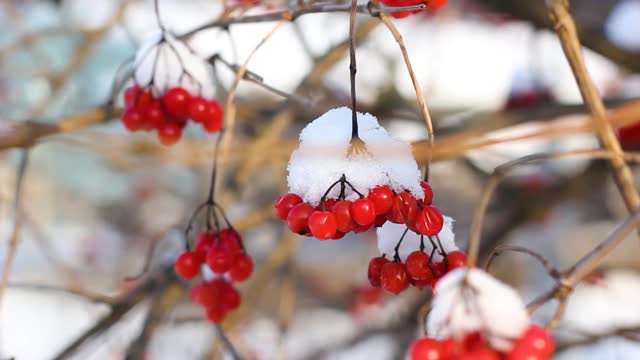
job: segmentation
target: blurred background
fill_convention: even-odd
[[[152,0],[82,0],[34,1],[4,0],[0,7],[0,261],[5,270],[11,249],[16,251],[0,310],[0,359],[218,359],[226,356],[214,328],[188,300],[188,284],[167,275],[184,242],[183,231],[192,212],[207,196],[215,137],[189,126],[182,141],[169,149],[159,144],[153,135],[127,132],[116,115],[87,128],[40,138],[29,150],[17,213],[13,204],[25,150],[14,148],[10,140],[27,123],[52,124],[108,103],[117,71],[158,28]],[[421,334],[421,320],[431,295],[413,288],[396,297],[369,287],[365,272],[369,259],[378,255],[374,231],[331,243],[293,236],[273,214],[272,202],[286,190],[286,163],[301,128],[327,110],[349,104],[348,13],[307,14],[282,27],[254,56],[247,69],[275,89],[310,100],[313,105],[269,92],[252,82],[241,81],[237,96],[237,117],[230,154],[224,162],[217,195],[257,264],[253,277],[240,287],[244,304],[222,326],[235,346],[247,359],[402,359],[411,340]],[[436,145],[430,178],[438,208],[455,219],[457,245],[466,248],[470,222],[489,175],[497,165],[533,153],[598,148],[596,138],[583,127],[589,122],[578,89],[542,1],[452,0],[444,7],[394,21],[402,35],[436,125]],[[606,163],[580,156],[515,169],[500,186],[492,202],[482,236],[483,257],[499,244],[518,244],[540,252],[564,270],[603,239],[628,215]],[[601,272],[577,289],[556,334],[559,359],[640,359],[639,333],[640,325],[640,243],[634,233],[607,259]],[[581,0],[570,4],[583,43],[588,70],[618,125],[640,119],[640,0]],[[415,144],[417,160],[424,164],[426,131],[399,48],[386,27],[376,18],[359,14],[357,91],[359,111],[372,112],[392,135]],[[160,0],[160,18],[167,29],[179,35],[223,16],[247,16],[314,3],[273,0]],[[187,39],[201,56],[216,56],[239,66],[276,23],[260,22],[203,30]],[[522,254],[505,254],[492,265],[493,274],[516,287],[527,302],[554,284],[540,264]],[[224,100],[236,74],[228,68],[216,65],[217,97]],[[536,312],[535,321],[549,321],[554,303]],[[626,149],[640,148],[640,136],[622,141]],[[125,278],[141,272],[148,259],[151,266],[139,280],[126,282]]]

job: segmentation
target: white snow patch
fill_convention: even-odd
[[[619,1],[612,10],[607,18],[604,29],[607,36],[614,44],[623,48],[634,51],[640,51],[640,1],[636,0]]]

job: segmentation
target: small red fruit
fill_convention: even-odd
[[[207,319],[215,323],[221,323],[225,319],[227,312],[227,311],[221,303],[220,305],[212,307],[207,308],[206,313],[206,315]]]
[[[467,255],[463,252],[458,250],[450,252],[449,252],[446,257],[449,270],[457,268],[466,266],[467,259]]]
[[[291,231],[298,234],[303,235],[309,232],[308,221],[309,217],[315,210],[310,204],[306,203],[301,203],[292,208],[287,217],[287,223]]]
[[[189,117],[196,122],[202,123],[206,120],[209,109],[209,102],[202,97],[193,97],[190,102],[187,111]]]
[[[282,220],[286,220],[291,209],[302,202],[302,199],[296,194],[289,193],[279,197],[274,204],[274,208],[278,217]]]
[[[241,295],[231,284],[227,284],[222,294],[222,303],[226,311],[232,311],[236,309],[240,306],[241,302]]]
[[[180,139],[182,135],[182,129],[179,125],[168,122],[164,122],[158,129],[158,136],[161,143],[166,146],[170,146],[176,144]]]
[[[310,230],[313,236],[320,240],[327,240],[332,238],[336,233],[337,229],[337,225],[336,216],[332,212],[328,211],[315,211],[309,216],[308,225]]]
[[[433,275],[429,267],[429,255],[420,250],[416,250],[411,253],[406,259],[406,263],[405,265],[407,272],[412,279],[417,280],[433,280]]]
[[[192,279],[198,275],[200,271],[200,267],[202,263],[195,252],[190,251],[182,253],[175,261],[174,266],[175,271],[178,275],[185,279]]]
[[[206,232],[201,233],[196,240],[195,247],[195,252],[202,261],[203,263],[206,259],[207,255],[214,244],[216,237],[212,232],[208,232],[204,231]]]
[[[534,358],[547,359],[552,355],[555,348],[554,341],[547,330],[537,325],[531,325],[516,343],[507,358],[515,360],[516,359],[515,355],[519,353],[521,354],[528,353],[530,357]]]
[[[431,186],[427,182],[423,181],[421,181],[420,185],[423,190],[424,194],[424,198],[421,202],[425,205],[431,205],[434,197],[434,194]]]
[[[244,281],[249,278],[253,270],[253,263],[252,258],[245,254],[238,254],[235,258],[230,270],[230,275],[232,280],[238,282]]]
[[[381,270],[380,278],[381,280],[381,287],[386,290],[392,293],[397,294],[403,291],[408,287],[409,283],[409,277],[407,273],[403,264],[396,262],[389,262],[384,264]]]
[[[437,341],[433,339],[425,337],[414,341],[409,350],[409,360],[441,360],[445,359],[443,356],[442,345]]]
[[[205,117],[202,121],[203,128],[209,133],[213,133],[218,131],[222,128],[223,122],[223,110],[220,104],[217,101],[213,100],[208,103],[207,109],[207,113]]]
[[[335,203],[331,209],[335,216],[336,220],[337,229],[339,232],[346,233],[352,230],[356,224],[354,222],[351,216],[350,210],[352,202],[345,200],[340,200]]]
[[[447,0],[429,0],[426,2],[429,7],[437,9],[444,6],[447,2]]]
[[[388,186],[384,185],[385,186],[379,186],[374,188],[369,191],[368,198],[373,201],[376,211],[376,215],[385,214],[392,208],[394,197],[394,193]]]
[[[351,204],[350,212],[353,219],[356,224],[360,225],[365,226],[373,224],[376,218],[376,211],[374,203],[370,199],[366,198],[362,198],[355,201]]]
[[[381,287],[381,279],[380,279],[382,267],[390,261],[383,257],[377,257],[371,259],[369,263],[368,270],[368,277],[370,284],[374,287]]]
[[[133,107],[136,101],[137,97],[141,94],[142,90],[142,89],[139,85],[135,85],[127,88],[124,93],[124,98],[125,108]]]
[[[175,87],[170,89],[163,95],[162,100],[163,103],[168,115],[178,118],[183,118],[188,116],[188,112],[191,96],[188,91],[181,87]]]
[[[165,121],[165,115],[161,105],[159,101],[155,101],[142,110],[143,118],[143,128],[146,130],[150,130],[159,128]]]
[[[142,129],[144,125],[144,119],[141,111],[136,108],[128,108],[124,113],[122,117],[122,121],[125,127],[130,131],[136,131]]]
[[[219,234],[220,242],[221,246],[227,250],[231,254],[237,254],[242,251],[241,236],[236,230],[227,228],[223,228],[225,229],[220,230]]]
[[[222,274],[228,271],[231,267],[232,260],[229,253],[224,249],[219,247],[215,247],[210,249],[206,259],[207,264],[212,271],[216,273]]]
[[[415,228],[418,233],[428,236],[434,236],[438,234],[442,229],[444,222],[442,214],[436,207],[431,206],[427,206],[419,212],[415,220]]]

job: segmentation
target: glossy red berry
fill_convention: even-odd
[[[334,214],[336,218],[337,229],[339,232],[346,233],[352,230],[356,224],[354,222],[351,216],[351,202],[346,200],[340,200],[335,203],[331,209]]]
[[[292,193],[288,193],[279,197],[274,204],[274,208],[278,217],[282,220],[286,220],[291,209],[302,202],[302,198],[297,195]]]
[[[130,131],[134,131],[141,130],[144,126],[144,120],[142,112],[134,107],[126,110],[122,117],[122,122],[126,128]]]
[[[419,210],[416,198],[410,193],[405,191],[398,194],[397,198],[399,201],[399,205],[400,211],[404,218],[405,223],[413,222],[419,212]]]
[[[239,282],[244,281],[249,278],[253,271],[253,263],[252,258],[245,254],[238,254],[235,258],[230,270],[230,275],[232,280]]]
[[[395,195],[391,189],[388,186],[384,185],[373,188],[369,191],[368,198],[373,201],[376,211],[376,215],[385,214],[392,208]]]
[[[309,232],[308,221],[309,217],[315,210],[310,204],[306,203],[301,203],[292,208],[287,217],[287,224],[292,232],[303,235]]]
[[[153,103],[155,99],[151,90],[151,89],[147,88],[139,92],[137,97],[135,100],[134,107],[138,108],[140,110],[145,109],[145,108]]]
[[[231,284],[227,284],[222,294],[222,303],[226,311],[231,311],[236,310],[240,306],[241,302],[241,295]]]
[[[178,275],[185,279],[192,279],[198,275],[200,271],[200,267],[202,263],[199,258],[195,252],[190,251],[182,253],[175,261],[174,266],[175,271]]]
[[[163,95],[162,100],[165,109],[168,115],[173,117],[180,118],[184,118],[188,117],[189,104],[191,100],[191,96],[189,92],[185,89],[181,87],[175,87],[170,89]]]
[[[371,259],[369,263],[368,270],[368,277],[370,284],[374,287],[381,287],[381,277],[380,279],[382,267],[390,261],[383,257],[377,257]]]
[[[413,342],[409,350],[409,360],[444,360],[442,345],[436,340],[429,338],[424,338],[418,339]]]
[[[441,212],[435,207],[431,206],[427,206],[419,212],[415,220],[415,228],[418,233],[428,236],[434,236],[438,234],[442,229],[444,222],[443,216]]]
[[[429,266],[429,255],[420,250],[416,250],[409,254],[406,260],[405,264],[406,270],[410,277],[415,280],[433,280],[433,274]]]
[[[143,129],[148,130],[157,129],[165,123],[165,115],[163,109],[159,101],[155,101],[142,110],[143,118]]]
[[[170,146],[176,144],[180,139],[182,135],[182,128],[176,124],[168,122],[164,122],[158,129],[158,136],[161,143],[166,146]]]
[[[223,228],[219,233],[219,237],[221,246],[227,250],[231,254],[238,254],[243,250],[241,236],[235,229]]]
[[[355,201],[351,204],[350,212],[352,218],[356,224],[363,226],[372,225],[376,218],[376,211],[374,203],[370,199],[366,198],[362,198]]]
[[[142,88],[138,85],[134,85],[127,88],[124,92],[124,98],[125,108],[133,107],[136,101],[136,100],[141,93],[142,92]]]
[[[336,216],[332,212],[328,211],[315,211],[309,216],[308,225],[310,230],[313,236],[321,240],[327,240],[332,238],[336,233],[337,229],[337,225]]]
[[[210,249],[206,259],[207,264],[212,271],[216,273],[222,274],[230,270],[232,263],[232,259],[229,253],[224,249],[220,247],[215,247]]]
[[[449,252],[446,257],[449,270],[457,268],[466,266],[467,259],[467,255],[463,252],[458,250],[450,252]]]
[[[207,319],[215,323],[221,323],[225,319],[227,312],[227,311],[224,306],[220,305],[219,306],[209,307],[206,311],[206,315]]]
[[[447,2],[447,0],[427,0],[427,2],[426,2],[429,7],[434,8],[436,9],[444,6]]]
[[[403,264],[396,262],[388,262],[382,266],[380,277],[381,281],[381,287],[386,290],[392,293],[397,294],[403,291],[408,287],[409,283],[409,277],[407,273]]]
[[[213,133],[218,131],[222,128],[223,122],[223,110],[221,106],[217,101],[213,100],[208,103],[207,109],[207,113],[205,117],[202,121],[203,128],[209,133]]]
[[[212,232],[202,232],[198,237],[195,242],[195,249],[194,251],[203,262],[206,260],[207,255],[212,247],[214,246],[214,242],[216,238]]]
[[[543,359],[547,359],[553,354],[555,347],[554,341],[547,330],[537,325],[531,325],[516,343],[507,358],[510,359],[516,360],[516,358],[510,356],[514,355],[528,353],[530,357]]]
[[[424,194],[424,198],[421,202],[425,205],[431,205],[433,200],[434,196],[433,190],[429,183],[425,181],[421,181],[420,185],[423,190]]]
[[[193,97],[190,102],[187,111],[189,117],[196,122],[203,123],[206,119],[208,114],[209,108],[209,102],[202,97]]]

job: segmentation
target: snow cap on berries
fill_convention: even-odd
[[[377,229],[377,234],[378,248],[381,254],[385,254],[389,256],[393,256],[395,252],[395,247],[404,232],[407,228],[405,224],[399,224],[387,222]],[[459,250],[455,243],[455,235],[453,231],[454,218],[444,216],[444,224],[442,230],[438,234],[439,242],[433,237],[434,241],[440,250],[442,250],[446,253]],[[421,235],[409,229],[403,239],[398,252],[402,261],[405,262],[408,255],[414,251],[420,249]],[[433,247],[427,236],[424,236],[425,253],[430,255]],[[433,256],[433,262],[439,262],[443,260],[443,256],[436,250]]]
[[[487,273],[478,269],[469,269],[465,267],[456,269],[446,274],[437,284],[435,288],[431,311],[427,323],[427,329],[429,336],[439,339],[443,339],[451,337],[462,340],[465,335],[475,332],[479,330],[494,349],[501,351],[509,351],[513,346],[513,339],[518,339],[526,330],[529,325],[529,318],[524,303],[516,291],[507,285],[497,280]]]
[[[300,144],[291,157],[288,167],[288,176],[289,192],[297,194],[306,202],[316,206],[327,189],[344,174],[346,178],[358,191],[366,196],[369,190],[380,185],[387,185],[397,192],[408,190],[418,199],[422,199],[424,194],[420,186],[420,174],[417,164],[412,155],[410,145],[393,138],[379,124],[376,118],[370,114],[357,113],[359,138],[365,143],[367,152],[350,152],[352,129],[351,121],[352,115],[351,109],[343,107],[330,110],[306,126],[300,134]],[[347,186],[345,193],[347,200],[356,200],[359,196]],[[327,196],[337,198],[341,190],[337,185]]]
[[[173,87],[183,87],[192,95],[200,95],[207,99],[213,99],[215,95],[215,88],[211,66],[206,60],[195,53],[183,42],[168,33],[155,33],[147,38],[136,54],[134,62],[134,71],[133,76],[135,83],[141,86],[148,86],[153,80],[154,90],[161,92],[153,94],[158,97]]]

